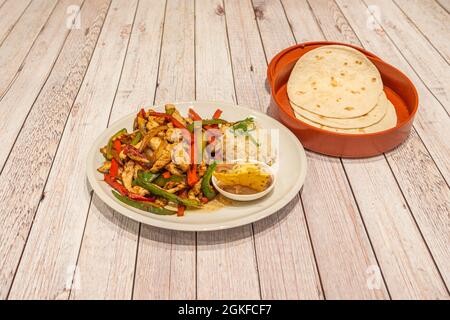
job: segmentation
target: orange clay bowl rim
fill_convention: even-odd
[[[268,66],[267,73],[267,77],[270,83],[271,83],[275,75],[274,70],[279,60],[286,54],[291,51],[309,46],[316,45],[342,45],[350,47],[359,51],[366,55],[381,61],[383,60],[371,52],[368,51],[360,47],[350,44],[343,43],[331,41],[315,41],[313,42],[307,42],[296,44],[284,49],[275,55],[271,60]]]
[[[408,116],[402,122],[397,124],[395,127],[385,130],[377,132],[371,133],[357,134],[341,133],[324,130],[310,125],[300,120],[285,110],[285,106],[278,101],[276,92],[274,90],[274,85],[275,81],[270,82],[272,93],[272,97],[276,103],[276,106],[293,121],[298,124],[300,124],[310,129],[321,133],[333,135],[337,136],[350,137],[367,137],[383,135],[397,130],[408,124],[414,117],[418,109],[418,94],[416,89],[414,85],[410,79],[402,72],[397,68],[382,60],[374,55],[372,57],[364,53],[363,49],[343,43],[333,42],[310,42],[304,45],[315,45],[322,44],[326,45],[331,44],[338,44],[352,47],[357,49],[365,54],[370,60],[374,59],[380,62],[393,68],[395,72],[396,72],[403,76],[407,81],[409,86],[413,89],[414,101],[413,109]],[[391,89],[394,93],[398,95],[398,93],[392,89]],[[274,79],[278,78],[276,74]]]

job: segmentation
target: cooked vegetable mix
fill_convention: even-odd
[[[222,112],[219,108],[207,119],[203,119],[194,109],[189,109],[187,117],[183,117],[174,105],[168,103],[165,107],[165,112],[159,112],[141,109],[136,116],[132,133],[122,128],[110,138],[106,146],[100,149],[106,160],[98,170],[104,175],[104,181],[113,188],[112,193],[121,202],[144,211],[160,215],[174,215],[183,216],[185,212],[202,206],[216,197],[217,193],[211,183],[211,178],[217,164],[212,153],[206,156],[207,152],[214,149],[216,153],[223,152],[216,147],[218,141],[226,130],[233,132],[239,131],[241,136],[254,129],[253,119],[249,118],[236,122],[229,122],[221,118]],[[214,134],[209,133],[211,128],[216,129]]]

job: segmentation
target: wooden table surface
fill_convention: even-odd
[[[83,299],[87,298],[140,299],[424,299],[449,299],[450,275],[450,1],[394,0],[309,0],[197,0],[193,1],[161,0],[0,0],[0,299]],[[111,210],[90,190],[85,173],[86,156],[92,142],[110,123],[143,106],[196,99],[228,101],[265,111],[271,97],[266,86],[266,64],[280,50],[295,43],[325,39],[345,42],[364,47],[405,72],[416,86],[420,96],[420,106],[410,138],[394,151],[373,158],[361,160],[338,159],[307,152],[309,167],[304,190],[283,209],[262,221],[226,231],[198,233],[167,231],[134,222]]]

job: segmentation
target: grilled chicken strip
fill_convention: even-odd
[[[175,193],[186,188],[186,185],[183,183],[181,183],[176,186],[170,189],[166,190],[167,192],[171,193]]]
[[[196,199],[199,194],[200,194],[201,190],[201,185],[202,179],[201,179],[189,190],[188,194],[188,198],[191,199]]]
[[[157,172],[171,162],[171,155],[172,145],[168,145],[161,153],[161,154],[155,162],[150,170],[152,173],[156,173]]]
[[[129,160],[125,165],[121,175],[123,184],[127,190],[133,193],[143,196],[149,193],[147,190],[139,186],[132,186],[132,183],[135,171],[135,165],[134,161]]]

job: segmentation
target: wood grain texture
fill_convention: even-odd
[[[60,0],[0,0],[0,129],[3,146],[0,153],[0,298],[95,299],[299,299],[347,298],[382,299],[449,299],[450,275],[450,158],[449,75],[448,19],[450,5],[449,1],[359,0],[204,0],[188,1],[166,0]],[[405,143],[385,155],[359,160],[329,158],[308,151],[308,174],[304,190],[283,209],[262,221],[227,231],[202,233],[170,231],[139,224],[113,211],[93,194],[85,178],[85,159],[90,143],[109,123],[143,107],[174,101],[211,100],[234,102],[271,114],[270,94],[266,79],[267,62],[279,51],[297,42],[324,40],[335,40],[363,46],[406,73],[417,87],[420,97],[420,106],[412,132]],[[67,6],[81,3],[81,29],[66,29]]]
[[[92,58],[81,88],[69,116],[45,189],[45,198],[40,202],[23,256],[9,298],[38,298],[67,299],[73,282],[75,290],[87,275],[79,275],[78,279],[73,278],[87,214],[91,201],[91,194],[85,176],[85,161],[90,145],[85,142],[100,134],[106,125],[118,83],[136,9],[137,1],[116,0],[112,3],[99,38],[97,47]]]
[[[450,0],[436,0],[437,3],[448,12],[450,12]]]
[[[372,266],[378,266],[372,250],[343,168],[339,160],[318,155],[308,152],[308,175],[301,195],[321,278],[325,296],[329,298],[389,298],[385,285],[381,282],[377,290],[370,290],[366,283],[367,279],[366,270]],[[265,50],[269,57],[285,47],[295,43],[281,3],[270,1],[254,1],[254,6],[263,12],[258,19]],[[290,36],[282,42],[283,34]],[[330,178],[334,182],[332,187],[328,182]],[[297,2],[283,4],[295,6]],[[286,8],[286,12],[290,12],[290,8]],[[320,177],[327,177],[326,180]]]
[[[440,102],[450,115],[450,93],[448,89],[450,86],[450,66],[445,60],[428,41],[417,29],[414,25],[392,1],[388,0],[371,0],[370,5],[380,11],[380,17],[373,16],[397,47],[401,48],[401,52],[405,57],[411,66],[429,89]],[[366,5],[369,2],[365,1]]]
[[[14,27],[16,23],[30,3],[31,0],[18,1],[16,0],[9,0],[4,3],[0,3],[0,46],[3,41]]]
[[[133,290],[136,256],[138,241],[139,224],[114,211],[103,203],[98,196],[94,194],[92,204],[89,209],[88,217],[78,261],[77,270],[82,280],[79,289],[72,290],[71,299],[131,299]],[[124,116],[136,111],[143,106],[152,105],[155,90],[160,51],[159,44],[161,40],[165,9],[165,1],[154,2],[142,1],[138,5],[136,15],[120,80],[111,113],[109,123],[113,122]],[[82,275],[88,276],[82,279]]]
[[[3,42],[0,48],[0,70],[2,70],[0,77],[0,99],[1,99],[16,76],[21,70],[21,65],[28,52],[41,30],[45,25],[49,17],[56,5],[56,0],[36,0],[31,3],[22,16],[19,22],[15,25],[14,29]]]
[[[0,210],[2,214],[0,255],[1,259],[1,297],[5,297],[9,289],[36,210],[43,196],[43,190],[68,115],[79,89],[93,52],[102,26],[109,1],[88,1],[83,9],[84,23],[80,30],[72,30],[67,39],[64,47],[52,71],[24,125],[0,177]],[[23,194],[27,194],[27,201],[23,201]],[[30,158],[35,160],[30,162]]]
[[[369,30],[366,26],[366,22],[359,13],[365,5],[361,3],[347,2],[339,0],[339,4],[364,46],[369,50],[374,50],[376,54],[380,53],[381,57],[406,71],[408,75],[415,83],[421,97],[420,110],[415,121],[415,127],[420,136],[413,130],[407,142],[386,155],[388,161],[393,171],[411,210],[442,274],[448,287],[449,283],[449,272],[448,268],[450,259],[448,248],[450,236],[448,227],[449,223],[449,201],[448,172],[445,167],[441,167],[442,162],[441,158],[433,152],[435,147],[441,146],[439,152],[447,153],[450,147],[440,135],[436,126],[446,131],[449,126],[449,120],[435,99],[423,85],[418,77],[411,70],[381,29],[375,25]],[[381,52],[375,51],[379,47],[390,48]],[[441,141],[430,141],[431,136],[435,136]],[[431,143],[435,143],[434,147]]]
[[[196,234],[192,232],[180,232],[161,229],[142,224],[141,229],[136,269],[135,286],[133,299],[196,299]],[[168,0],[166,10],[163,38],[159,68],[158,83],[156,91],[155,104],[160,105],[173,101],[184,101],[195,100],[195,66],[194,39],[195,29],[194,2],[181,2],[174,0]]]
[[[254,223],[255,239],[255,244],[261,290],[261,298],[266,299],[318,299],[323,298],[320,281],[315,263],[303,210],[298,196],[296,196],[287,207],[270,217]],[[254,19],[249,19],[254,13],[251,1],[227,0],[225,4],[229,41],[233,70],[235,77],[236,96],[238,104],[265,112],[270,102],[270,94],[266,88],[266,75],[267,63],[256,23]]]
[[[197,233],[197,298],[202,299],[256,299],[260,298],[257,264],[255,255],[253,235],[251,225],[249,225],[224,231],[208,232]],[[196,100],[219,100],[231,102],[235,101],[235,95],[230,55],[229,51],[225,21],[225,13],[222,1],[212,0],[197,0],[195,9],[196,15]]]
[[[2,132],[2,142],[3,146],[0,150],[0,168],[2,168],[5,161],[26,117],[41,89],[48,77],[52,68],[69,33],[70,29],[60,26],[65,26],[67,18],[66,9],[68,5],[76,5],[80,6],[83,2],[82,0],[66,0],[58,3],[46,24],[46,26],[39,35],[21,65],[21,71],[16,76],[15,80],[10,86],[8,91],[0,101],[0,132]]]
[[[348,176],[357,202],[386,281],[390,293],[393,298],[408,298],[413,299],[442,297],[446,295],[446,289],[417,227],[405,202],[402,198],[402,194],[384,156],[370,158],[371,161],[343,160],[344,167]],[[345,42],[354,41],[357,37],[336,4],[323,1],[317,1],[312,5],[315,15],[320,16],[326,16],[326,10],[334,12],[327,17],[334,17],[335,21],[330,19],[322,20],[322,26],[327,30],[333,30],[338,33],[329,34],[330,40],[349,38]],[[367,202],[368,197],[376,199],[376,201]],[[340,28],[331,28],[339,23]],[[356,41],[355,45],[361,45],[358,39]],[[418,171],[418,166],[413,163],[411,167],[415,166]],[[386,230],[391,230],[391,232],[382,233]],[[346,30],[344,34],[338,30]],[[387,246],[390,250],[384,250]],[[420,139],[416,143],[420,144]]]
[[[416,26],[438,51],[449,64],[450,62],[450,45],[448,41],[450,37],[450,14],[435,1],[429,1],[411,0],[407,1],[403,0],[395,0],[395,2],[400,8],[405,15],[409,17],[410,21]]]

